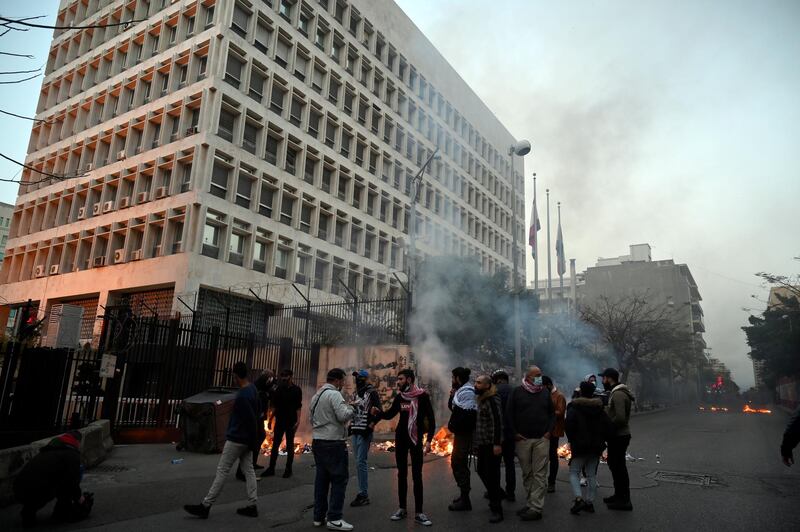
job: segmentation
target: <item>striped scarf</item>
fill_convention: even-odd
[[[412,384],[408,391],[401,391],[400,395],[402,399],[408,401],[410,404],[410,408],[408,422],[408,434],[413,444],[416,445],[418,441],[417,419],[419,408],[419,397],[425,393],[425,390],[416,386],[416,384]]]

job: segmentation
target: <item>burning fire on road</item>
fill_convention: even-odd
[[[271,451],[274,439],[274,431],[269,426],[268,422],[264,421],[264,426],[266,433],[265,438],[261,446],[261,453],[265,455],[269,455]],[[294,446],[294,455],[305,454],[312,453],[311,444],[298,440],[296,435]],[[279,456],[285,456],[288,454],[286,448],[285,439],[281,444],[279,451]]]
[[[453,446],[453,434],[445,427],[441,427],[435,434],[431,445],[432,453],[441,456],[449,456],[452,454]],[[395,445],[394,441],[387,441],[385,442],[375,444],[375,448],[387,452],[395,452]]]
[[[761,414],[770,414],[773,412],[772,411],[768,409],[756,408],[751,407],[749,404],[745,404],[742,410],[743,413],[754,414],[752,413]]]

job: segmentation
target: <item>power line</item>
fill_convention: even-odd
[[[30,17],[16,20],[0,16],[0,21],[2,21],[6,24],[0,24],[1,25],[16,31],[27,31],[26,29],[20,28],[15,28],[9,25],[17,24],[31,28],[48,29],[60,29],[64,30],[77,29],[93,29],[128,25],[142,22],[142,20],[133,20],[115,23],[100,24],[94,25],[83,25],[79,26],[75,25],[71,25],[63,26],[38,24],[27,22],[25,21],[38,18],[42,18],[45,16]]]

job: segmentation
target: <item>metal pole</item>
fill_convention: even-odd
[[[535,235],[534,244],[534,293],[538,295],[538,264],[539,260],[538,251],[538,235]],[[533,173],[533,192],[534,194],[533,199],[534,207],[536,204],[536,173]],[[534,232],[536,232],[536,220],[534,219],[531,221]],[[534,212],[533,215],[537,215],[539,213]]]
[[[552,287],[551,264],[551,246],[550,215],[549,188],[546,189],[547,213],[547,276],[548,274],[547,283],[547,291],[548,307],[552,299]]]
[[[514,349],[515,371],[516,376],[521,382],[522,376],[520,325],[518,274],[518,257],[517,202],[517,181],[514,171],[513,147],[510,151],[511,165],[512,195],[512,238],[513,242],[512,253],[513,275],[514,305]]]
[[[412,179],[414,186],[413,193],[411,199],[411,212],[409,232],[409,238],[408,271],[407,275],[408,279],[408,292],[413,294],[414,284],[416,277],[416,247],[417,225],[417,204],[419,193],[422,183],[422,178],[425,170],[439,152],[438,146],[428,158]]]
[[[559,281],[560,295],[560,299],[563,300],[564,296],[563,271],[561,267],[561,260],[565,260],[565,257],[563,257],[563,239],[561,243],[562,249],[562,257],[556,259],[559,261],[558,266]],[[561,228],[561,206],[559,201],[558,204],[558,227]]]

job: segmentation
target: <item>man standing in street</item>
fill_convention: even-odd
[[[489,376],[483,375],[476,379],[474,387],[478,405],[476,425],[472,440],[475,453],[477,457],[477,472],[488,492],[491,515],[489,522],[494,524],[504,521],[502,503],[503,494],[500,484],[500,464],[502,452],[503,424],[501,401],[496,389]]]
[[[219,461],[215,478],[209,491],[201,504],[184,506],[185,512],[203,519],[208,517],[211,507],[221,492],[231,468],[239,459],[245,478],[249,505],[238,509],[237,514],[249,517],[257,517],[257,486],[255,472],[253,468],[252,449],[256,444],[258,435],[257,426],[260,418],[259,413],[258,392],[255,386],[249,382],[247,368],[244,362],[237,362],[233,367],[233,373],[239,386],[226,434],[226,441]]]
[[[258,395],[258,409],[257,432],[256,444],[253,449],[253,466],[255,471],[261,467],[257,463],[261,450],[261,446],[264,441],[266,436],[265,423],[268,418],[268,414],[270,399],[272,393],[275,387],[274,380],[274,373],[270,370],[265,370],[254,382]],[[246,480],[240,462],[236,472],[236,479],[242,481]]]
[[[274,476],[281,443],[285,437],[287,457],[283,478],[290,478],[292,474],[292,468],[294,456],[294,439],[299,423],[302,404],[302,390],[292,382],[293,371],[289,368],[281,370],[279,383],[272,395],[272,401],[274,416],[274,432],[269,467],[262,473],[262,477]]]
[[[460,491],[459,495],[447,508],[452,511],[468,511],[472,509],[470,498],[470,481],[469,456],[472,449],[472,438],[475,427],[477,412],[477,406],[474,387],[469,382],[471,372],[469,368],[457,367],[452,370],[452,384],[448,406],[451,412],[448,428],[454,435],[453,449],[450,459],[453,476]]]
[[[346,445],[347,433],[346,424],[354,415],[354,408],[347,404],[341,392],[345,378],[345,372],[341,369],[335,368],[328,371],[326,384],[322,385],[310,402],[310,419],[312,427],[312,448],[315,464],[314,503],[314,526],[319,527],[326,523],[329,530],[352,530],[354,526],[342,519],[343,508],[347,482],[349,477],[348,464],[348,453]]]
[[[781,453],[783,462],[787,467],[791,467],[794,463],[793,450],[800,441],[800,407],[797,408],[785,430],[781,446]]]
[[[515,455],[515,439],[508,420],[507,405],[508,399],[512,391],[508,375],[504,370],[497,370],[492,374],[492,379],[497,389],[497,392],[501,399],[501,403],[503,416],[503,426],[504,430],[502,446],[502,458],[505,470],[505,490],[504,494],[506,499],[511,502],[515,501],[516,476]]]
[[[356,497],[351,503],[351,507],[363,506],[371,504],[368,494],[368,465],[367,461],[370,446],[372,442],[374,428],[378,420],[371,412],[372,407],[380,407],[380,398],[377,392],[369,382],[369,374],[367,370],[362,369],[353,373],[356,384],[356,391],[353,403],[355,407],[355,414],[350,429],[352,436],[353,452],[355,457],[359,491]]]
[[[510,426],[515,436],[517,456],[520,462],[526,494],[526,506],[517,513],[523,521],[541,520],[547,483],[549,446],[550,434],[555,424],[555,409],[548,390],[543,386],[542,371],[534,365],[528,371],[520,386],[514,389],[510,395],[507,407]]]
[[[430,452],[436,428],[434,413],[430,397],[426,391],[416,386],[414,372],[409,369],[403,369],[398,374],[397,380],[398,392],[389,410],[382,412],[376,407],[372,407],[372,414],[381,419],[389,420],[400,414],[395,437],[395,455],[398,472],[398,489],[399,509],[389,517],[393,521],[399,521],[407,517],[407,497],[408,457],[410,453],[415,505],[415,522],[424,526],[429,526],[433,524],[423,511],[423,487],[422,470],[424,453]],[[427,435],[427,442],[423,450],[423,435]]]
[[[564,426],[566,410],[566,400],[563,394],[557,388],[549,376],[542,376],[543,383],[550,393],[554,405],[556,418],[554,428],[551,434],[549,446],[549,471],[547,492],[551,493],[555,492],[556,486],[556,480],[559,467],[559,463],[557,451],[560,437],[564,437]]]
[[[626,461],[626,454],[631,438],[631,432],[629,426],[631,407],[634,398],[627,386],[619,382],[619,372],[613,368],[607,368],[600,374],[604,388],[609,394],[609,400],[606,409],[613,427],[612,433],[608,438],[608,454],[607,463],[613,478],[614,494],[603,499],[609,509],[628,511],[633,509],[630,498],[630,484]]]

